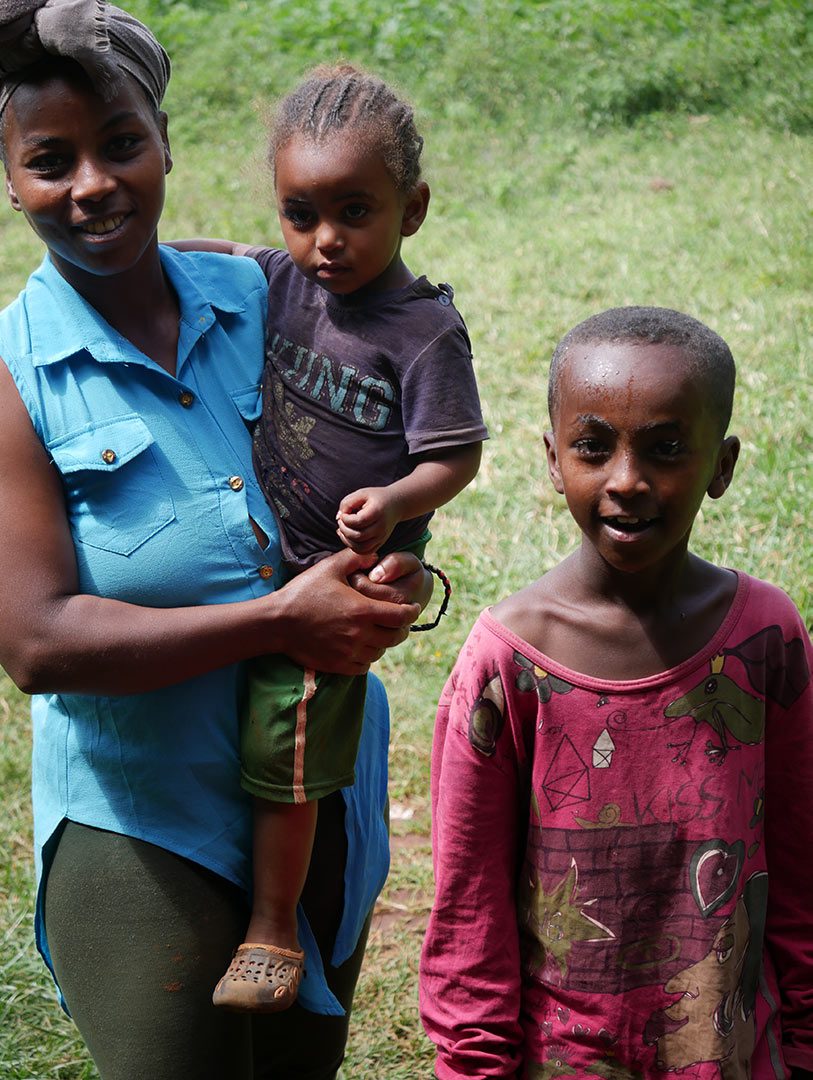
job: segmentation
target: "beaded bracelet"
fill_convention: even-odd
[[[420,624],[413,624],[410,628],[411,631],[418,632],[431,630],[437,627],[442,617],[446,614],[452,589],[448,577],[438,568],[422,560],[421,559],[422,566],[437,577],[443,585],[444,589],[444,596],[441,603],[439,611],[434,621]]]

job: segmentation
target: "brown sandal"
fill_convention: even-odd
[[[226,973],[219,981],[213,993],[213,1005],[230,1010],[269,1013],[282,1011],[290,1007],[296,1000],[303,971],[304,952],[300,950],[290,950],[271,945],[256,943],[244,943],[238,947]]]

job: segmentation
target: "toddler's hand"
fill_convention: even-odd
[[[337,532],[343,543],[354,551],[361,554],[375,551],[387,540],[400,519],[397,499],[391,495],[386,487],[357,489],[341,501],[337,515]]]

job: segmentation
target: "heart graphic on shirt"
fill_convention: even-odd
[[[703,917],[709,917],[730,899],[735,890],[744,861],[745,850],[743,841],[737,840],[730,845],[719,839],[713,839],[704,842],[696,848],[692,856],[690,866],[690,884],[694,898]]]

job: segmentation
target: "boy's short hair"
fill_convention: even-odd
[[[551,422],[555,423],[561,373],[567,353],[574,345],[608,343],[666,344],[681,348],[693,366],[696,376],[707,383],[712,408],[718,419],[722,436],[726,431],[732,414],[735,379],[735,363],[729,346],[719,335],[691,316],[668,308],[637,306],[629,306],[610,309],[586,319],[568,332],[555,349],[551,362],[548,387],[548,406]]]

